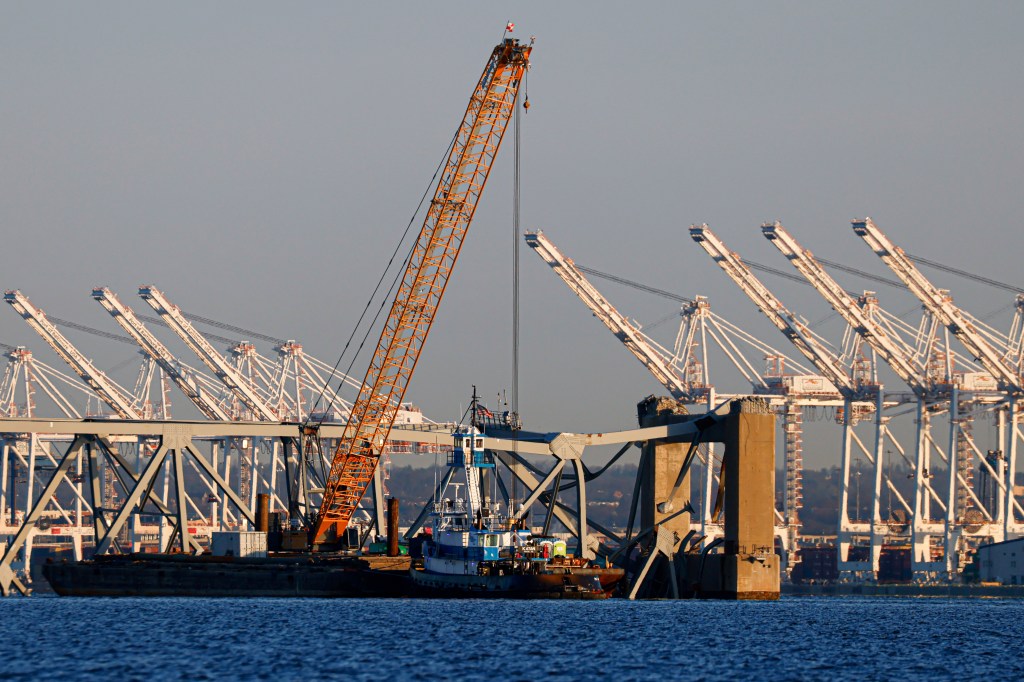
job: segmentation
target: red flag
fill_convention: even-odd
[[[512,22],[508,22],[506,26],[506,32],[513,32],[514,30],[514,23]]]

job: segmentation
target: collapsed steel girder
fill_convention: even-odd
[[[236,493],[196,443],[201,439],[227,439],[233,437],[277,439],[287,443],[286,463],[295,464],[302,451],[297,425],[285,423],[183,422],[155,421],[0,419],[0,433],[67,435],[72,439],[0,561],[0,593],[7,595],[13,590],[27,593],[27,588],[11,566],[63,482],[71,483],[69,475],[80,457],[89,463],[89,495],[85,496],[92,513],[98,554],[117,548],[116,537],[132,516],[149,504],[174,523],[171,537],[184,551],[198,551],[199,545],[189,533],[183,471],[189,461],[204,474],[219,493],[227,497],[244,519],[254,522],[251,505]],[[594,547],[587,543],[587,527],[604,530],[587,520],[585,484],[590,475],[581,459],[584,448],[597,445],[627,444],[616,458],[628,451],[628,444],[645,441],[684,438],[696,431],[692,424],[687,423],[600,434],[528,434],[529,441],[487,436],[484,447],[494,451],[519,482],[531,491],[539,490],[535,498],[546,501],[552,514],[581,540],[581,547],[592,555]],[[539,479],[523,456],[555,457],[557,469],[569,464],[574,471],[577,509],[566,509],[557,500],[557,494],[545,495],[543,480],[549,480],[546,474]],[[153,440],[157,447],[141,472],[136,473],[112,442],[115,437]],[[103,507],[99,461],[104,460],[115,469],[124,490],[124,501],[112,510]],[[395,427],[391,439],[430,445],[449,445],[450,432]],[[173,465],[173,501],[156,494],[154,483],[162,464],[170,458]],[[344,432],[345,426],[323,425],[320,436],[338,439]],[[290,486],[296,475],[289,475]]]

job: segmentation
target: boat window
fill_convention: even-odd
[[[486,535],[486,546],[491,547],[498,547],[498,535]]]
[[[482,449],[483,447],[483,439],[481,438],[477,438],[476,441],[476,448],[478,449]]]
[[[472,439],[468,438],[467,437],[464,441],[464,446],[463,444],[464,449],[468,450],[471,449],[472,445]]]

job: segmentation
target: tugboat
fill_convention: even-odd
[[[465,483],[450,483],[447,489],[454,489],[454,498],[442,496],[432,510],[429,536],[423,542],[422,567],[411,567],[412,580],[422,595],[458,597],[596,599],[608,598],[625,575],[622,569],[597,566],[587,559],[566,556],[566,542],[552,538],[534,536],[516,517],[511,506],[507,515],[501,515],[500,504],[486,496],[487,478],[495,468],[493,456],[484,450],[482,433],[476,424],[477,404],[475,396],[471,407],[472,425],[454,432],[454,446],[446,465],[464,470]],[[460,488],[465,485],[466,498],[460,497]]]

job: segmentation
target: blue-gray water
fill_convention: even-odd
[[[772,603],[682,602],[560,602],[364,600],[177,599],[71,599],[37,596],[0,600],[0,680],[72,679],[91,680],[181,680],[279,679],[428,680],[648,679],[843,680],[907,679],[1024,680],[1024,601],[967,599],[792,598]]]

